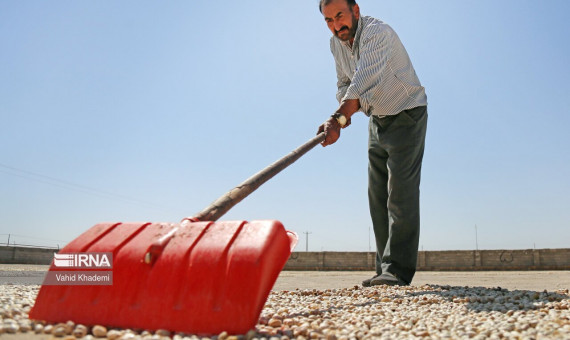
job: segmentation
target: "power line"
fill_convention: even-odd
[[[49,176],[44,175],[26,170],[20,169],[15,167],[0,163],[0,167],[10,170],[9,171],[0,169],[0,172],[10,175],[38,182],[54,186],[65,189],[100,197],[109,198],[125,201],[134,204],[142,205],[146,207],[150,207],[164,211],[168,210],[164,207],[160,206],[153,203],[124,195],[114,193],[74,183]]]
[[[36,237],[16,234],[0,234],[8,237],[6,242],[0,242],[0,245],[5,243],[8,246],[15,246],[36,247],[42,247],[55,248],[59,249],[61,244],[66,244],[69,242],[67,241]],[[22,243],[22,239],[26,240],[31,239],[38,241],[25,241]],[[19,240],[16,243],[16,237]],[[29,244],[33,242],[35,244]]]
[[[48,241],[62,242],[66,242],[68,241],[45,238],[30,236],[16,234],[10,233],[8,234],[0,234],[0,235],[7,236],[14,236],[23,238],[28,239],[32,239]]]

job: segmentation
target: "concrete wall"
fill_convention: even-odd
[[[562,249],[495,250],[463,251],[419,251],[417,269],[427,271],[449,271],[502,270],[570,270],[570,248]],[[355,270],[375,270],[375,252],[293,252],[285,266],[284,270],[314,270],[333,271],[344,270],[348,271]],[[50,264],[57,249],[36,248],[12,246],[0,246],[0,264]]]
[[[501,270],[570,270],[570,249],[529,249],[525,250],[495,250],[463,251],[419,251],[417,269],[427,271],[452,271]],[[293,252],[284,269],[290,270],[375,270],[375,253],[371,252]]]
[[[53,254],[58,251],[57,249],[47,248],[39,248],[15,246],[0,246],[0,264],[44,264],[49,265],[53,258]]]
[[[293,252],[285,266],[284,270],[359,270],[374,270],[375,260],[375,253],[367,252]]]

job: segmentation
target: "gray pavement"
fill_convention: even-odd
[[[19,285],[41,285],[43,281],[45,274],[50,267],[47,265],[34,265],[12,264],[0,264],[0,285],[10,284]]]
[[[411,286],[421,286],[427,284],[494,288],[499,287],[511,290],[552,291],[563,289],[570,289],[570,271],[493,271],[451,272],[419,271],[415,276]],[[283,271],[274,286],[274,290],[314,289],[321,290],[337,288],[345,288],[360,284],[363,280],[373,276],[375,272],[349,271],[337,271],[333,272],[321,271],[302,272],[296,271]]]
[[[412,282],[412,286],[421,286],[427,284],[494,288],[499,287],[511,290],[553,291],[561,289],[570,289],[570,271],[489,271],[457,272],[437,272],[419,271]],[[363,280],[373,276],[374,272],[362,271],[282,271],[274,286],[274,290],[316,289],[321,290],[352,287],[360,284]],[[34,265],[14,265],[0,264],[0,284],[33,285],[38,285],[42,283],[45,274],[50,266]]]

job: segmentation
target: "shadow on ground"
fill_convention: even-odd
[[[467,309],[474,311],[487,312],[494,311],[504,313],[511,311],[524,311],[540,309],[544,307],[549,303],[555,303],[553,307],[556,309],[567,309],[568,304],[559,305],[555,304],[569,299],[568,290],[564,290],[553,292],[549,292],[545,290],[541,292],[528,290],[510,290],[499,287],[494,288],[480,287],[445,286],[437,285],[427,285],[421,288],[429,288],[419,292],[412,292],[407,296],[414,296],[418,297],[418,302],[429,301],[435,297],[454,303],[463,303]]]

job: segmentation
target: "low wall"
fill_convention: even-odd
[[[420,251],[418,255],[417,270],[424,271],[466,271],[489,270],[570,270],[570,247],[561,249],[496,250],[462,251]],[[342,271],[375,270],[375,252],[293,252],[286,264],[284,270],[305,270]],[[50,264],[57,249],[49,248],[38,248],[15,246],[0,246],[0,264]]]
[[[444,251],[420,251],[418,255],[417,270],[424,271],[466,271],[489,270],[570,270],[570,249],[538,249],[514,250]],[[333,271],[344,270],[348,271],[355,270],[375,270],[375,252],[293,252],[285,266],[284,270],[329,270]]]
[[[52,248],[37,248],[33,247],[11,246],[0,246],[0,264],[43,264],[50,265],[53,258],[53,254],[58,251],[58,249]]]
[[[284,270],[321,270],[325,271],[362,270],[374,270],[375,266],[375,253],[369,252],[293,252],[285,265]]]

